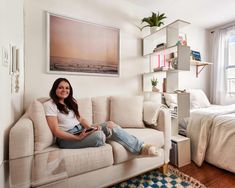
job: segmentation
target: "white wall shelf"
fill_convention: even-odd
[[[208,65],[212,65],[214,63],[202,61],[192,60],[190,60],[190,63],[196,66],[196,77],[198,77],[198,76],[204,68]]]

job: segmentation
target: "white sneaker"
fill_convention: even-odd
[[[150,144],[144,144],[142,148],[140,153],[141,155],[152,156],[159,156],[160,155],[159,150],[156,148],[157,147]]]

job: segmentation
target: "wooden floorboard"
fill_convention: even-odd
[[[188,175],[193,177],[198,180],[202,183],[209,188],[235,188],[235,174],[218,168],[208,163],[204,162],[202,166],[200,167],[196,166],[195,163],[192,162],[192,163],[183,167],[179,168],[180,171],[183,172]]]

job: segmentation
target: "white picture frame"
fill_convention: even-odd
[[[120,76],[120,29],[101,25],[63,16],[48,12],[47,12],[47,73],[62,74],[96,75],[99,76]]]

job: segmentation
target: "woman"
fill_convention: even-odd
[[[50,94],[51,99],[44,103],[44,108],[48,124],[53,134],[57,139],[57,143],[60,148],[77,148],[96,147],[104,145],[107,138],[111,139],[119,143],[125,147],[129,151],[134,154],[153,155],[159,155],[155,147],[149,144],[145,144],[141,141],[128,133],[119,126],[112,122],[111,121],[100,124],[96,124],[92,126],[83,118],[80,115],[78,109],[78,105],[76,101],[73,97],[73,91],[72,87],[70,83],[67,79],[63,78],[58,78],[54,83],[51,89]],[[88,132],[86,130],[92,128],[92,131]],[[81,134],[74,134],[80,130]]]

